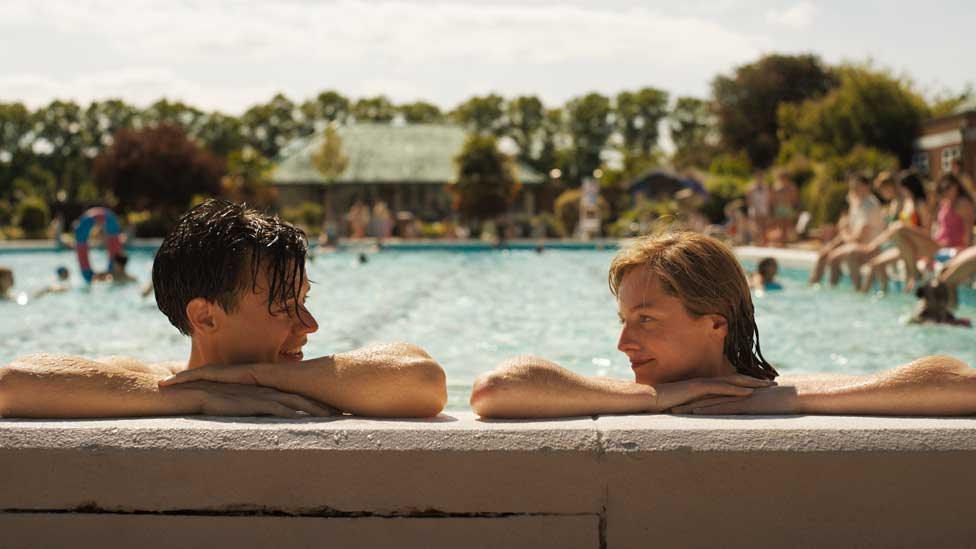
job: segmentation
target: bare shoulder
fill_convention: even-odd
[[[150,374],[168,377],[185,369],[187,364],[176,362],[148,363],[131,357],[121,356],[108,356],[106,357],[100,357],[95,360],[96,363],[105,364],[121,368],[130,371]]]
[[[794,375],[777,378],[777,384],[781,387],[795,387],[799,392],[812,391],[819,391],[828,390],[832,388],[847,387],[854,383],[865,382],[871,377],[867,375],[858,375],[832,374],[828,373],[826,374]]]

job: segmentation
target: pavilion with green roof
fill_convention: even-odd
[[[423,124],[402,125],[370,123],[336,127],[341,154],[347,158],[347,165],[336,177],[328,178],[317,169],[312,159],[324,142],[324,132],[292,142],[283,149],[271,179],[279,194],[279,207],[289,207],[311,202],[323,205],[328,219],[339,220],[358,199],[370,205],[382,200],[394,211],[408,211],[423,219],[440,219],[450,214],[452,200],[449,190],[457,175],[455,160],[468,136],[463,128],[451,125]],[[544,181],[544,177],[527,166],[518,164],[516,168],[518,178],[523,186],[522,197],[515,208],[530,214],[534,213],[536,191]]]

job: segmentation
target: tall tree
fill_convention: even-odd
[[[821,96],[837,85],[836,75],[815,55],[784,55],[774,54],[764,56],[756,62],[740,66],[730,76],[720,75],[712,81],[712,92],[718,126],[723,145],[732,151],[745,150],[754,166],[767,168],[776,158],[779,150],[777,110],[781,104],[799,102]]]
[[[204,112],[191,105],[178,101],[171,101],[164,98],[157,101],[141,113],[142,125],[176,124],[183,128],[187,135],[193,138],[197,136],[201,125],[205,122],[206,116]]]
[[[470,131],[487,135],[502,136],[506,127],[504,99],[495,93],[484,96],[475,96],[457,106],[451,115],[456,122],[464,126]]]
[[[241,121],[237,117],[226,115],[217,111],[206,114],[195,136],[197,141],[211,151],[215,155],[226,158],[235,152],[239,152],[245,148],[246,141],[243,133],[244,131]]]
[[[628,156],[641,157],[649,157],[657,145],[659,136],[658,124],[666,115],[668,111],[668,93],[662,90],[648,87],[634,92],[622,92],[616,96],[616,115],[617,129],[623,139],[625,152]]]
[[[322,141],[319,147],[312,156],[312,163],[321,174],[328,180],[333,180],[340,176],[345,170],[348,164],[348,157],[342,152],[342,141],[338,133],[334,123],[330,123],[325,130]]]
[[[241,118],[245,140],[266,158],[274,159],[282,148],[290,141],[299,136],[301,123],[300,113],[293,102],[281,93],[274,96],[268,103],[254,106],[247,110]]]
[[[495,218],[506,212],[514,200],[520,188],[511,159],[498,150],[496,139],[492,136],[473,134],[466,141],[461,152],[456,159],[458,171],[457,180],[452,189],[455,195],[455,205],[462,215],[469,219],[481,220]]]
[[[929,115],[925,100],[913,91],[910,84],[884,71],[865,66],[848,65],[839,69],[840,85],[823,97],[800,104],[783,105],[780,110],[781,135],[792,150],[816,156],[830,155],[846,155],[859,146],[877,149],[895,156],[904,167],[910,165],[916,137],[923,121]]]
[[[15,178],[19,176],[33,159],[34,154],[30,147],[31,132],[33,124],[30,111],[21,103],[0,103],[0,199],[9,198],[13,190],[12,184]]]
[[[383,123],[392,121],[396,114],[396,109],[392,102],[384,95],[367,98],[362,98],[356,101],[352,108],[352,113],[357,122],[368,122]]]
[[[439,107],[431,103],[423,101],[417,101],[410,103],[404,104],[397,107],[398,112],[402,115],[405,121],[409,123],[437,123],[442,121],[444,116]]]
[[[56,100],[32,113],[33,127],[31,133],[34,137],[33,148],[42,167],[57,177],[58,195],[63,197],[68,202],[76,202],[81,196],[81,191],[84,185],[89,182],[91,160],[95,149],[84,129],[83,112],[79,105],[73,102]]]
[[[346,97],[333,90],[328,90],[320,93],[313,99],[306,101],[301,105],[300,109],[304,118],[312,123],[313,131],[320,127],[332,122],[344,124],[350,113],[350,100]]]
[[[115,137],[113,144],[99,154],[94,163],[94,175],[96,183],[103,192],[112,192],[123,210],[152,210],[162,212],[165,218],[174,219],[188,206],[195,195],[213,196],[221,192],[220,180],[225,164],[189,139],[181,127],[169,122],[139,130],[122,129]]]
[[[578,183],[585,177],[589,177],[602,163],[601,155],[614,129],[610,99],[598,93],[591,93],[581,97],[570,100],[566,106],[569,133],[572,140],[572,171],[569,175],[570,179]]]
[[[545,106],[537,96],[519,96],[507,103],[507,120],[508,124],[507,133],[519,147],[518,155],[520,160],[540,170],[548,170],[546,166],[540,163],[540,159],[538,155],[541,151],[540,141],[546,114]]]
[[[676,167],[707,167],[716,151],[711,139],[714,129],[713,117],[709,103],[705,100],[685,96],[677,99],[668,117],[668,122],[671,139],[675,147],[672,160]]]

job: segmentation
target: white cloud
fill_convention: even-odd
[[[115,95],[142,102],[159,94],[178,94],[195,104],[233,108],[268,97],[247,95],[283,87],[304,97],[328,86],[349,93],[378,93],[389,83],[388,95],[398,100],[423,96],[444,103],[465,94],[471,82],[484,82],[503,94],[531,88],[533,93],[560,99],[592,89],[615,91],[622,85],[656,85],[672,89],[699,87],[717,72],[752,58],[769,45],[764,40],[694,15],[667,15],[641,7],[614,9],[593,5],[432,2],[341,0],[330,2],[261,2],[254,0],[215,0],[202,3],[98,0],[53,0],[19,4],[0,17],[0,49],[56,49],[59,37],[71,37],[99,46],[107,58],[97,75],[68,79],[60,76],[71,71],[72,51],[64,53],[64,67],[33,67],[27,76],[0,65],[0,74],[21,74],[15,86],[0,85],[3,96],[32,91],[35,98],[48,94],[83,97],[88,94]],[[4,41],[4,32],[29,26],[40,29],[33,43]],[[572,89],[555,83],[573,81]]]
[[[70,99],[84,104],[93,100],[120,97],[133,104],[145,107],[159,99],[181,100],[207,110],[220,110],[226,112],[239,112],[255,102],[255,97],[270,98],[277,90],[273,86],[263,85],[242,88],[238,86],[206,86],[180,78],[169,69],[153,68],[132,68],[96,73],[82,77],[65,79],[38,74],[25,74],[0,77],[0,101],[20,101],[32,108],[40,107],[55,99]]]
[[[771,24],[793,29],[803,29],[809,27],[812,23],[818,11],[817,7],[812,3],[805,0],[787,8],[778,10],[774,9],[767,11],[766,16],[766,21]]]

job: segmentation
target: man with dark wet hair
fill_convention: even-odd
[[[304,305],[310,285],[305,272],[307,245],[304,232],[278,219],[223,200],[209,200],[186,213],[160,246],[153,268],[153,282],[158,306],[176,328],[191,338],[191,355],[186,363],[145,364],[131,358],[112,357],[94,360],[71,356],[31,355],[0,368],[0,417],[104,417],[199,414],[235,416],[274,415],[286,417],[325,416],[341,411],[358,415],[388,417],[430,417],[440,412],[446,401],[445,373],[424,350],[409,344],[385,344],[305,361],[301,349],[319,325]]]

